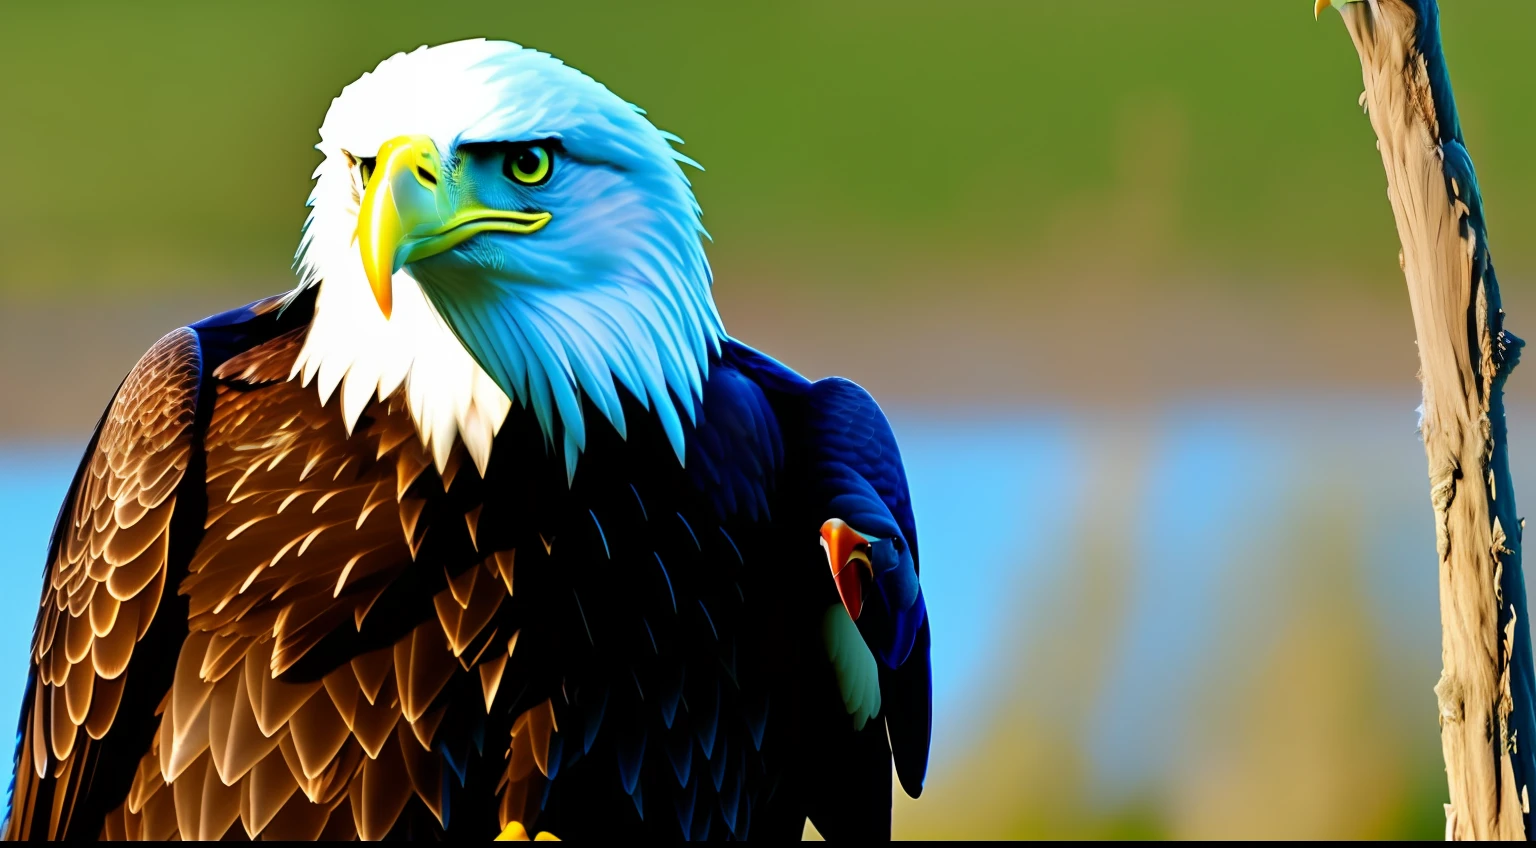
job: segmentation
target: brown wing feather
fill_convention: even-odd
[[[550,701],[546,700],[520,714],[512,726],[506,767],[498,787],[499,799],[498,813],[501,827],[505,828],[511,821],[530,822],[536,815],[540,788],[549,773],[548,760],[550,735],[557,730],[553,706]]]
[[[67,833],[73,806],[89,768],[73,768],[112,727],[132,653],[160,609],[166,574],[170,527],[177,504],[175,493],[191,460],[201,364],[196,334],[183,327],[158,341],[131,371],[102,422],[92,454],[76,480],[48,568],[32,650],[34,693],[26,708],[23,760],[16,776],[13,812],[5,834],[9,839],[30,836],[57,838]],[[40,788],[52,782],[50,810],[36,809]]]
[[[287,380],[299,340],[282,336],[217,368],[213,411],[204,441],[208,508],[203,539],[178,590],[188,598],[189,628],[153,747],[143,759],[127,801],[114,815],[103,835],[201,837],[380,837],[390,832],[413,796],[440,820],[443,765],[430,743],[444,715],[443,692],[461,675],[491,703],[506,661],[505,638],[491,645],[513,555],[508,550],[486,555],[481,566],[445,579],[437,597],[423,599],[420,619],[395,644],[344,660],[315,682],[293,681],[285,673],[339,627],[365,631],[378,596],[411,566],[428,529],[423,507],[444,488],[399,401],[371,404],[355,432],[348,434],[334,409],[322,406],[315,391]],[[524,722],[518,738],[528,740],[544,725]],[[67,644],[72,632],[62,627],[53,639]],[[457,520],[447,532],[469,533]]]
[[[291,838],[377,838],[392,831],[413,797],[441,819],[443,762],[431,743],[445,715],[445,691],[476,691],[492,709],[516,638],[494,624],[511,588],[515,551],[484,551],[480,567],[444,576],[441,592],[422,601],[419,618],[394,644],[341,661],[317,680],[291,681],[285,673],[339,627],[366,631],[375,601],[414,561],[428,532],[427,507],[455,478],[437,474],[398,398],[372,404],[353,434],[313,391],[288,380],[303,334],[295,331],[238,355],[214,371],[212,414],[201,443],[206,489],[204,533],[174,591],[186,599],[189,630],[168,673],[171,683],[154,716],[135,717],[155,730],[122,803],[109,814],[99,835],[111,839],[209,839],[232,836]],[[136,646],[163,610],[177,492],[196,455],[193,431],[202,377],[196,335],[183,329],[162,339],[131,373],[110,410],[75,487],[48,574],[34,642],[34,687],[29,699],[8,836],[68,834],[73,806],[92,773],[90,751],[115,725]],[[553,713],[546,702],[524,714],[512,731],[502,810],[522,809],[546,770]],[[473,545],[476,520],[454,521],[439,532],[461,533]],[[450,469],[466,467],[456,454]]]

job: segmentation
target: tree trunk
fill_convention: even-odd
[[[1498,288],[1488,252],[1480,192],[1463,144],[1440,43],[1435,0],[1359,0],[1341,6],[1345,22],[1361,60],[1368,109],[1387,176],[1388,192],[1402,246],[1400,258],[1414,317],[1423,390],[1421,433],[1427,456],[1438,553],[1443,672],[1435,689],[1449,789],[1446,835],[1453,839],[1525,838],[1536,739],[1531,648],[1520,556],[1523,523],[1517,516],[1507,454],[1502,387],[1523,343],[1504,331]]]

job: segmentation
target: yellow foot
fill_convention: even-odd
[[[530,836],[522,823],[517,821],[511,821],[493,841],[530,841]],[[557,837],[547,832],[539,832],[532,841],[560,841]]]

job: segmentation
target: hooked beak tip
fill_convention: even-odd
[[[369,216],[360,221],[357,239],[361,255],[364,273],[377,305],[387,321],[392,315],[392,282],[395,255],[400,240],[398,223],[394,221],[379,222],[371,221]],[[368,197],[367,202],[374,202],[376,198]]]
[[[386,321],[392,317],[392,283],[387,277],[381,282],[370,279],[370,285],[377,304]]]

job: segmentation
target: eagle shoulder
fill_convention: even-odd
[[[194,456],[194,430],[204,367],[197,333],[182,327],[157,341],[131,371],[104,416],[77,474],[54,529],[32,650],[33,666],[23,710],[17,773],[6,836],[59,838],[72,833],[80,773],[91,769],[97,747],[113,725],[131,676],[128,665],[162,608],[172,547],[172,520],[178,509],[178,491]],[[40,791],[51,800],[46,811],[37,807]]]

